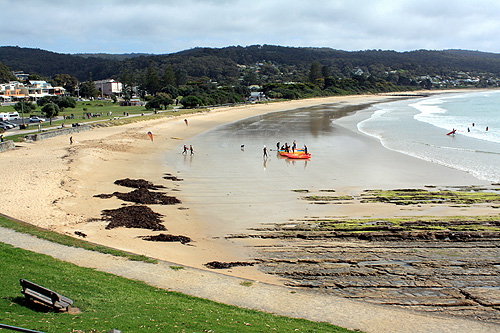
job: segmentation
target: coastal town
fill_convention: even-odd
[[[251,332],[380,333],[500,332],[500,62],[500,2],[349,1],[147,1],[90,0],[81,2],[5,2],[2,7],[2,44],[0,48],[0,261],[0,332]]]

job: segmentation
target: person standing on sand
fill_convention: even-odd
[[[263,151],[263,157],[266,158],[268,157],[267,152],[267,148],[264,144]]]
[[[194,150],[192,145],[190,145],[190,155],[193,155],[194,154]]]
[[[188,125],[188,120],[186,119],[184,119],[184,121],[186,125],[187,127]]]
[[[70,144],[73,144],[73,138],[74,137],[70,136]]]

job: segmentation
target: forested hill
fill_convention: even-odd
[[[77,78],[82,81],[89,79],[89,73],[91,72],[94,79],[107,78],[112,76],[116,76],[120,69],[120,61],[98,58],[100,57],[84,57],[73,55],[56,53],[39,49],[15,47],[0,47],[0,61],[13,71],[25,71],[23,72],[50,78],[56,74],[68,74]]]
[[[120,79],[124,72],[137,77],[141,77],[153,68],[160,76],[168,70],[172,70],[183,75],[187,81],[194,81],[205,78],[222,83],[236,82],[241,76],[242,64],[246,67],[267,64],[267,68],[260,68],[260,73],[270,77],[278,71],[283,82],[297,81],[302,82],[306,81],[312,62],[317,61],[324,68],[328,69],[332,77],[345,78],[351,77],[355,73],[386,79],[391,73],[402,74],[409,77],[422,76],[446,76],[451,73],[462,72],[470,74],[487,73],[498,79],[500,75],[500,54],[486,53],[475,51],[456,50],[436,51],[421,50],[408,52],[373,50],[351,52],[325,48],[302,48],[265,45],[255,45],[246,47],[234,46],[223,48],[196,48],[172,54],[158,55],[142,55],[138,54],[120,55],[80,55],[62,54],[36,49],[4,46],[0,48],[0,62],[11,69],[50,78],[57,74],[68,74],[82,81],[88,80],[91,72],[93,80],[108,78]]]
[[[7,82],[15,79],[14,75],[13,74],[8,67],[3,64],[0,61],[0,83],[5,82]]]

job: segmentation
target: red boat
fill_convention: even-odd
[[[295,153],[287,153],[282,155],[292,159],[308,159],[312,156],[311,155],[310,153],[307,154],[303,153],[299,154]]]
[[[292,152],[288,152],[284,150],[278,150],[279,155],[282,156],[286,156],[288,154],[293,154],[300,155],[305,153],[303,149],[299,149]]]

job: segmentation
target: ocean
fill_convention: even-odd
[[[313,195],[324,195],[336,191],[356,191],[360,189],[381,188],[389,184],[396,187],[440,184],[444,172],[455,179],[450,185],[462,185],[460,177],[455,178],[449,168],[441,167],[433,174],[428,174],[424,161],[415,162],[413,158],[397,158],[400,154],[378,147],[378,142],[359,134],[355,125],[360,121],[359,128],[362,132],[379,138],[385,147],[426,160],[472,172],[479,178],[500,179],[500,145],[496,142],[487,141],[464,135],[467,123],[461,120],[452,121],[458,133],[449,137],[446,123],[441,128],[423,121],[423,115],[430,114],[441,112],[448,101],[465,100],[463,96],[457,94],[395,101],[383,104],[349,105],[342,103],[325,104],[256,116],[220,126],[185,141],[180,141],[177,151],[165,155],[164,162],[177,177],[185,179],[181,186],[183,202],[198,207],[197,211],[206,220],[218,219],[219,235],[245,230],[265,221],[284,221],[301,216],[308,210],[308,202],[298,199],[300,191],[306,190]],[[290,160],[279,156],[276,151],[276,144],[279,140],[281,145],[295,141],[300,149],[305,143],[312,154],[311,160]],[[483,117],[478,116],[473,119],[477,123],[472,131],[481,136],[481,128],[486,126]],[[500,124],[490,120],[488,133],[483,132],[483,136],[490,136],[498,131]],[[194,155],[181,155],[183,144],[194,145]],[[268,151],[268,157],[263,157],[264,144]],[[193,118],[192,122],[204,120]]]
[[[418,99],[414,99],[374,105],[371,109],[373,113],[369,118],[359,123],[358,128],[361,132],[379,139],[383,146],[389,149],[432,162],[467,172],[482,180],[498,183],[500,179],[500,91],[488,91],[444,94]],[[446,135],[454,129],[456,130],[455,135]]]

